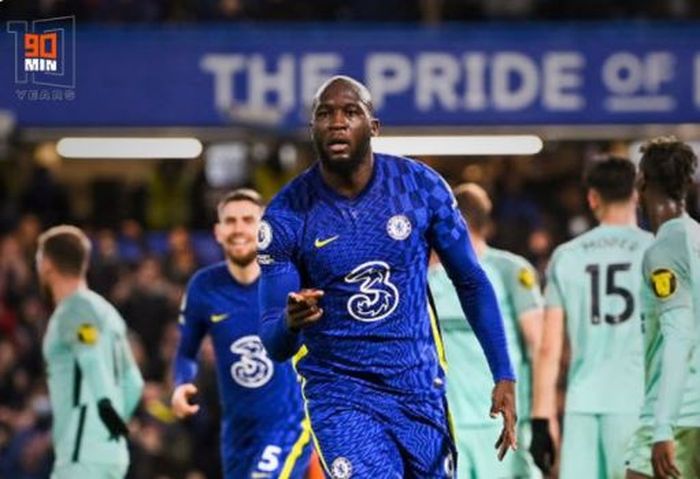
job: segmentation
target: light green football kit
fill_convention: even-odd
[[[624,450],[637,426],[643,395],[643,363],[639,292],[641,285],[642,260],[644,252],[654,239],[652,235],[634,226],[620,226],[603,224],[557,248],[549,264],[545,292],[546,308],[563,308],[571,354],[568,372],[560,472],[561,479],[624,478]]]
[[[457,294],[443,267],[439,264],[431,268],[429,274],[429,285],[434,298],[445,346],[448,366],[447,377],[447,396],[456,431],[458,452],[457,475],[459,479],[539,478],[540,474],[524,444],[529,444],[529,427],[531,392],[531,363],[521,332],[518,318],[522,313],[542,307],[543,302],[534,270],[525,259],[507,252],[489,247],[479,260],[494,289],[503,318],[509,350],[518,379],[516,391],[519,421],[518,427],[520,448],[514,453],[509,452],[503,462],[498,461],[494,445],[502,430],[502,420],[490,419],[491,395],[494,385],[485,356],[474,332],[466,321]]]
[[[646,380],[644,402],[641,413],[641,424],[627,450],[627,468],[652,477],[651,450],[654,442],[675,440],[676,463],[684,478],[700,478],[700,224],[685,215],[663,223],[653,244],[645,254],[643,268],[644,327]]]
[[[47,367],[48,384],[53,416],[52,432],[55,454],[55,459],[52,479],[81,479],[124,478],[129,462],[126,440],[122,437],[112,440],[108,430],[98,415],[97,402],[103,398],[109,398],[114,408],[124,420],[128,420],[139,402],[143,387],[143,380],[131,352],[124,321],[114,307],[98,294],[86,289],[82,289],[60,302],[50,319],[43,342],[43,352]]]

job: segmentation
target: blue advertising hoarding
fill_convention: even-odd
[[[308,122],[308,106],[316,88],[332,74],[348,74],[366,83],[372,92],[380,120],[390,126],[689,123],[700,121],[700,24],[495,24],[451,26],[445,28],[391,27],[356,28],[312,25],[255,27],[238,23],[178,27],[118,29],[77,24],[66,18],[7,23],[0,35],[0,109],[13,111],[20,126],[219,126],[243,121],[294,129]],[[26,35],[32,36],[35,48],[28,49]]]

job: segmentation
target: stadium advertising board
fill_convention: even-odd
[[[34,81],[19,83],[17,78],[55,78],[55,71],[30,72],[21,69],[38,64],[23,57],[21,36],[47,32],[23,28],[15,20],[0,35],[0,108],[14,112],[20,126],[123,126],[220,125],[244,121],[294,129],[307,123],[309,102],[320,83],[333,74],[348,74],[364,81],[372,90],[380,119],[391,126],[470,125],[683,123],[700,121],[700,28],[694,25],[655,25],[607,24],[580,25],[476,26],[436,30],[403,28],[350,29],[301,26],[263,29],[238,24],[181,28],[113,30],[77,24],[75,40],[74,50],[67,65],[75,68],[69,93],[61,94],[66,88]],[[55,54],[57,45],[47,36],[47,53]]]

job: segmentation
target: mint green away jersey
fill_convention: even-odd
[[[700,427],[700,224],[687,216],[665,222],[661,227],[653,244],[646,253],[644,259],[644,325],[646,384],[642,420],[643,424],[666,427],[679,426]],[[679,366],[665,365],[663,350],[668,335],[675,335],[689,344],[688,356],[678,358]],[[675,399],[668,397],[674,393],[666,389],[661,380],[664,367],[669,368],[668,373],[684,381]],[[670,353],[676,352],[678,348],[672,347]],[[669,404],[660,404],[660,398]]]
[[[98,400],[105,397],[109,398],[116,411],[126,420],[130,417],[140,399],[143,386],[143,381],[132,355],[127,339],[125,323],[115,308],[99,295],[85,288],[76,292],[62,301],[51,316],[43,342],[43,352],[47,367],[48,383],[53,415],[53,439],[56,457],[55,467],[61,467],[69,463],[120,464],[128,463],[128,454],[125,438],[109,441],[109,432],[99,417],[97,409]]]
[[[489,417],[491,394],[494,384],[485,356],[475,334],[466,320],[453,286],[442,266],[437,265],[429,271],[429,285],[434,298],[442,332],[448,364],[447,379],[447,393],[451,411],[457,428],[494,423]],[[525,312],[542,306],[542,299],[534,269],[525,259],[502,250],[489,248],[479,260],[494,289],[503,318],[509,350],[518,379],[517,388],[517,402],[519,419],[524,420],[530,416],[531,377],[530,362],[520,330],[518,316]]]
[[[601,225],[555,249],[548,268],[545,300],[547,308],[564,308],[566,332],[571,348],[566,397],[566,412],[598,414],[639,412],[643,395],[643,363],[639,292],[641,285],[641,266],[644,252],[653,240],[653,235],[634,226]]]

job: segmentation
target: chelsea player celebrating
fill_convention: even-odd
[[[259,321],[258,290],[260,269],[256,261],[256,235],[263,207],[259,195],[254,191],[242,189],[231,192],[221,200],[218,206],[218,222],[215,227],[215,236],[225,253],[226,261],[203,269],[196,273],[189,283],[180,316],[181,339],[175,359],[175,389],[172,399],[173,410],[180,419],[195,414],[200,406],[188,403],[197,390],[193,382],[197,372],[196,356],[204,335],[210,333],[215,351],[220,399],[222,404],[221,451],[224,473],[226,479],[287,478],[302,478],[308,464],[310,452],[310,433],[304,417],[299,386],[291,363],[274,364],[268,356],[257,334]]]
[[[370,138],[378,134],[379,122],[374,117],[370,95],[365,86],[348,77],[334,77],[321,86],[313,100],[311,125],[313,140],[320,161],[285,187],[269,205],[259,232],[259,262],[262,266],[261,292],[261,338],[273,358],[280,361],[295,354],[316,445],[327,474],[336,479],[359,478],[450,477],[454,471],[454,444],[448,424],[444,378],[444,354],[437,325],[428,308],[427,267],[431,247],[437,251],[458,292],[462,306],[485,351],[495,382],[491,415],[503,414],[504,427],[497,445],[500,457],[516,446],[514,376],[506,344],[504,328],[492,288],[474,254],[465,223],[444,180],[427,166],[409,159],[371,152]]]

